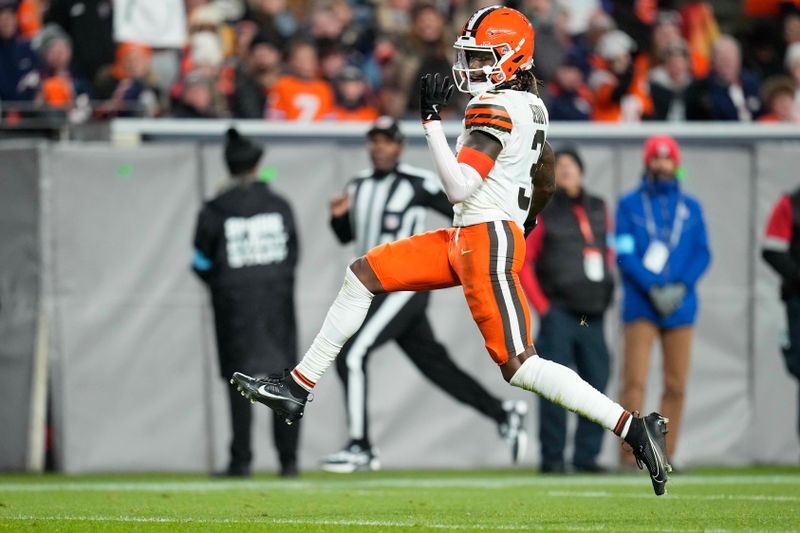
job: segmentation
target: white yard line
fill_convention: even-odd
[[[575,476],[555,477],[541,476],[500,478],[470,477],[414,478],[311,480],[286,481],[278,480],[224,481],[189,480],[185,481],[133,481],[129,482],[75,481],[56,482],[40,481],[0,483],[0,492],[108,491],[131,492],[206,492],[236,490],[347,490],[378,488],[417,488],[421,489],[452,488],[497,489],[520,487],[568,487],[572,486],[603,487],[617,487],[649,485],[646,475],[624,475],[620,476]],[[785,475],[730,476],[698,475],[677,476],[671,480],[670,487],[713,485],[800,485],[800,475],[789,474]]]
[[[293,525],[362,527],[399,528],[422,528],[452,530],[476,530],[547,531],[553,530],[582,532],[599,531],[643,531],[642,527],[621,528],[616,525],[611,529],[601,524],[588,526],[561,524],[542,525],[534,524],[470,524],[458,523],[452,524],[418,521],[353,520],[349,519],[323,518],[313,519],[269,518],[250,520],[224,519],[201,519],[158,517],[94,516],[49,516],[17,515],[8,517],[0,517],[0,523],[4,520],[55,522],[103,522],[136,523],[193,524]],[[646,528],[646,530],[660,533],[695,532],[708,532],[708,529],[662,528]],[[713,529],[714,532],[725,533],[728,529]]]
[[[664,499],[697,500],[710,500],[714,501],[723,500],[746,501],[798,502],[800,502],[800,497],[796,496],[752,495],[728,495],[724,494],[710,495],[681,495],[667,494]],[[607,498],[624,499],[630,498],[645,499],[653,499],[652,494],[628,493],[615,493],[604,491],[548,491],[547,496],[555,497]]]

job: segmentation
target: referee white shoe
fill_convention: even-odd
[[[512,463],[516,464],[523,459],[527,451],[529,437],[525,425],[525,421],[528,410],[528,406],[526,402],[517,400],[507,400],[503,402],[503,409],[506,415],[505,420],[499,424],[498,430],[500,435],[505,441],[510,448]]]
[[[376,471],[380,469],[380,464],[376,449],[372,448],[367,448],[356,442],[351,442],[340,451],[330,455],[322,462],[321,467],[324,471],[335,473],[347,474],[359,471]]]

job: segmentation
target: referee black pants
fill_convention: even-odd
[[[236,387],[227,387],[229,395],[229,405],[231,414],[232,434],[230,449],[230,460],[229,467],[233,469],[242,468],[250,468],[253,455],[251,446],[252,440],[251,430],[252,426],[252,413],[253,405],[239,393]],[[273,412],[272,424],[274,444],[278,455],[281,467],[285,468],[296,465],[299,436],[299,422],[287,426],[282,417]]]
[[[457,367],[442,344],[436,340],[426,315],[426,309],[430,292],[395,292],[375,295],[364,323],[357,333],[345,344],[337,359],[337,372],[344,383],[350,439],[366,446],[370,445],[368,425],[368,388],[366,368],[370,353],[376,348],[394,339],[423,375],[455,399],[472,407],[498,423],[506,419],[501,400],[492,395],[472,378]]]

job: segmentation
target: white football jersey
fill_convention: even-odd
[[[467,226],[490,221],[503,220],[512,220],[522,228],[526,219],[532,199],[533,186],[530,170],[538,162],[546,139],[549,122],[548,112],[542,100],[533,93],[511,90],[499,90],[484,93],[471,99],[466,108],[463,133],[458,139],[456,150],[460,151],[464,137],[472,130],[484,131],[500,141],[502,149],[486,179],[470,197],[454,206],[454,226]]]

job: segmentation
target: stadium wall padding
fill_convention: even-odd
[[[161,144],[130,148],[86,144],[40,146],[41,182],[49,211],[42,219],[53,238],[42,244],[52,259],[45,268],[45,299],[51,315],[51,377],[59,467],[69,472],[118,471],[202,471],[226,466],[229,433],[224,381],[218,378],[210,306],[204,289],[189,270],[194,219],[202,197],[210,197],[226,178],[219,145]],[[717,141],[684,143],[685,189],[703,202],[713,255],[712,267],[700,284],[701,306],[696,333],[683,429],[675,462],[679,465],[712,464],[795,463],[800,451],[797,436],[797,387],[783,369],[779,346],[782,316],[777,278],[761,261],[759,248],[767,215],[780,193],[797,185],[795,162],[800,160],[800,143]],[[375,350],[369,369],[372,437],[386,468],[507,467],[510,456],[493,423],[453,400],[421,376],[395,344],[388,344]],[[354,173],[367,165],[365,149],[350,142],[272,142],[263,163],[275,175],[273,186],[292,202],[299,227],[301,252],[297,297],[301,351],[308,346],[334,297],[353,251],[339,245],[329,228],[328,201]],[[532,446],[524,465],[538,464],[537,398],[507,385],[487,354],[458,287],[435,293],[429,312],[434,330],[459,364],[498,397],[526,399],[531,409]],[[347,441],[342,390],[333,368],[321,381],[302,423],[300,468],[314,469],[325,455],[339,449]],[[640,140],[610,142],[598,139],[581,142],[588,188],[611,202],[637,183],[642,168]],[[254,432],[255,468],[269,470],[277,467],[266,408],[257,407]],[[617,397],[621,347],[619,309],[609,310],[606,328],[614,366],[608,392]],[[660,349],[653,356],[646,408],[656,409],[660,397]],[[430,157],[423,145],[411,143],[404,160],[431,169]],[[600,460],[614,465],[619,447],[609,434]],[[429,227],[447,225],[447,219],[430,214]],[[7,167],[10,151],[2,150],[0,167]],[[3,246],[9,237],[0,225]]]
[[[15,148],[0,148],[0,471],[22,471],[28,467],[33,370],[39,312],[40,278],[38,157],[35,147]]]

